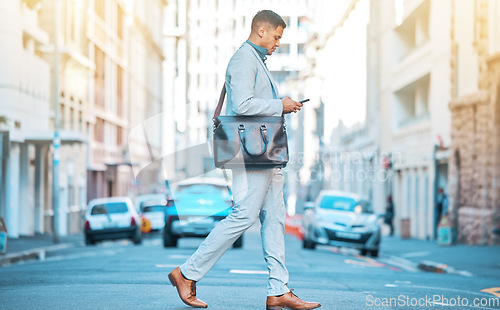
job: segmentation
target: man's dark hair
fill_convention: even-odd
[[[257,32],[259,27],[260,26],[264,23],[266,23],[272,26],[273,26],[275,30],[278,26],[282,26],[284,30],[286,28],[286,24],[280,15],[270,10],[261,10],[253,17],[252,21],[251,28],[253,32]]]

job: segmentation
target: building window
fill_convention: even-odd
[[[403,127],[424,119],[428,119],[429,115],[429,93],[430,75],[426,75],[426,76],[402,88],[395,93],[395,114],[397,127]]]
[[[411,201],[411,180],[409,172],[407,170],[406,183],[406,209],[408,219],[411,215],[410,211]]]
[[[69,112],[70,114],[69,118],[70,120],[70,128],[71,130],[75,130],[76,125],[75,120],[75,113],[74,108],[70,108]]]
[[[117,126],[116,129],[116,138],[117,136],[116,142],[117,146],[121,146],[123,142],[123,128],[119,126]]]
[[[119,117],[123,117],[123,79],[124,81],[123,76],[124,75],[123,70],[118,64],[117,67],[117,114]]]
[[[279,48],[277,49],[277,53],[282,54],[290,54],[290,44],[281,44]]]
[[[105,4],[106,0],[94,0],[94,8],[96,15],[100,17],[104,22],[105,20]]]
[[[95,67],[94,80],[95,84],[94,85],[94,93],[95,91],[94,98],[96,106],[104,107],[105,95],[105,57],[104,52],[96,46],[94,48]]]
[[[290,17],[288,16],[284,17],[283,18],[284,23],[285,21],[286,26],[290,26],[291,22],[290,24]]]
[[[79,116],[79,131],[83,132],[84,128],[83,127],[83,115],[82,111],[80,111],[78,112]]]
[[[123,39],[123,24],[124,14],[123,10],[119,4],[117,4],[117,34],[119,38]]]
[[[64,130],[65,128],[66,121],[65,116],[65,108],[64,104],[60,104],[59,107],[59,129],[60,129]]]
[[[305,44],[301,44],[303,43],[299,44],[298,45],[298,54],[304,54],[305,52]]]
[[[396,51],[397,59],[401,61],[422,45],[429,41],[429,23],[430,5],[429,1],[424,1],[421,5],[405,18],[402,14],[407,12],[396,12],[397,19],[401,19],[401,23],[395,28],[396,40]]]
[[[104,141],[104,120],[100,118],[96,118],[96,122],[94,128],[94,139],[95,141],[103,143]]]
[[[419,181],[418,170],[415,175],[415,195],[414,193],[415,199],[415,204],[414,208],[416,213],[420,212],[419,211],[420,200],[419,202],[420,194]]]

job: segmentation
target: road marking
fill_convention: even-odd
[[[407,284],[411,284],[411,281],[401,281],[397,280],[395,281],[394,282],[394,283]]]
[[[156,264],[155,267],[160,268],[174,268],[179,266],[175,264],[174,264]]]
[[[405,259],[393,256],[390,257],[385,259],[381,259],[381,261],[387,263],[387,264],[395,266],[407,271],[412,272],[418,272],[420,271],[416,268],[415,268],[413,263]]]
[[[398,287],[398,285],[392,284],[385,284],[385,287]]]
[[[345,258],[344,263],[350,264],[363,266],[370,267],[379,267],[381,266],[376,266],[368,262],[358,261],[356,260],[346,259]]]
[[[240,270],[232,269],[228,272],[238,274],[263,274],[267,275],[268,273],[268,271],[254,270]]]
[[[432,253],[429,251],[426,251],[422,252],[415,252],[407,253],[400,255],[402,257],[409,258],[420,257],[427,256]]]
[[[355,255],[355,257],[360,260],[354,260],[348,259],[344,260],[344,263],[357,265],[369,267],[374,267],[378,268],[385,267],[395,271],[401,271],[401,269],[385,264],[371,258],[359,255]]]
[[[492,287],[494,288],[489,288],[481,290],[481,292],[485,292],[493,295],[500,298],[500,287]]]
[[[185,259],[191,257],[188,255],[170,255],[167,257],[174,259]]]

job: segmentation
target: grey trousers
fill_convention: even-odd
[[[288,280],[288,272],[285,266],[284,226],[286,215],[283,195],[284,177],[280,168],[265,170],[233,170],[233,196],[235,204],[232,212],[214,228],[197,250],[180,268],[182,273],[186,278],[197,281],[204,277],[220,258],[245,231],[259,218],[262,224],[261,233],[263,252],[269,273],[267,292],[268,297],[284,294],[290,291],[287,286]]]

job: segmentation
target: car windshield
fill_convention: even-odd
[[[354,211],[354,209],[357,204],[356,200],[352,199],[353,198],[334,196],[324,196],[321,201],[320,204],[320,208],[325,209],[337,210],[346,211]]]
[[[165,205],[156,205],[152,206],[147,206],[143,207],[143,211],[144,213],[153,212],[164,212],[164,211],[166,207]]]
[[[154,200],[147,200],[149,201],[144,201],[140,203],[140,209],[144,211],[144,208],[149,207],[159,206],[157,207],[165,206],[167,202],[166,201]],[[150,212],[152,212],[151,210]]]
[[[107,214],[128,213],[128,208],[126,203],[124,202],[116,202],[112,203],[108,203],[96,205],[92,208],[91,215]]]
[[[203,195],[220,195],[226,197],[230,196],[229,195],[227,187],[210,184],[191,184],[187,185],[182,185],[177,188],[177,193],[180,194]]]
[[[338,210],[343,211],[367,213],[373,213],[372,209],[371,204],[363,200],[359,201],[352,198],[339,196],[324,196],[321,201],[320,208],[325,209]],[[355,210],[357,206],[361,207],[359,211]]]

